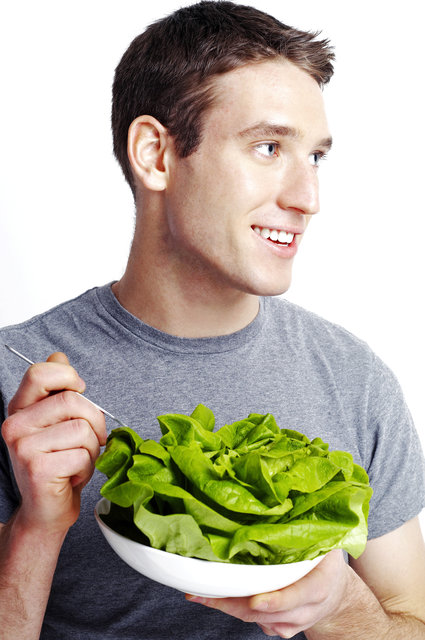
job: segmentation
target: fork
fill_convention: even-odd
[[[127,425],[118,418],[110,413],[105,409],[101,407],[87,397],[82,394],[78,392],[74,392],[84,398],[105,415],[109,417],[123,427],[127,427]],[[4,345],[9,351],[29,364],[33,366],[34,362],[12,347],[6,344]]]

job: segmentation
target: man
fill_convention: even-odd
[[[134,239],[125,275],[118,282],[91,291],[20,326],[2,330],[2,340],[41,361],[27,370],[17,391],[16,382],[24,374],[21,361],[4,356],[1,366],[2,401],[9,417],[3,422],[1,459],[1,626],[3,638],[92,638],[260,638],[264,635],[313,639],[352,638],[425,638],[425,550],[416,516],[424,505],[423,464],[418,440],[395,378],[364,344],[340,328],[272,296],[285,292],[290,284],[292,263],[311,216],[319,210],[317,169],[332,144],[320,90],[332,74],[332,54],[327,43],[287,27],[255,9],[226,3],[205,2],[179,11],[153,25],[132,43],[117,69],[114,85],[113,124],[115,152],[134,194],[137,211]],[[107,434],[103,415],[78,394],[87,386],[89,397],[112,410],[146,438],[159,438],[154,416],[170,411],[188,413],[201,401],[212,408],[220,425],[246,416],[249,412],[272,413],[280,424],[329,441],[332,448],[349,450],[369,474],[374,491],[370,517],[370,538],[363,556],[346,564],[341,551],[331,552],[312,573],[288,588],[254,597],[200,602],[144,578],[123,564],[103,541],[92,514],[103,479],[92,468]]]

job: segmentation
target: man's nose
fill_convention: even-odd
[[[286,210],[295,210],[301,214],[312,215],[319,212],[320,208],[319,195],[319,188],[317,170],[310,163],[298,162],[287,169],[283,177],[278,199],[278,203],[280,207]]]

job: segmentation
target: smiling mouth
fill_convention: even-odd
[[[265,239],[284,246],[289,246],[292,242],[294,238],[295,234],[287,231],[276,229],[264,228],[256,226],[252,226],[253,231]]]

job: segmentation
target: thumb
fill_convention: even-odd
[[[69,365],[69,360],[65,353],[61,352],[54,352],[47,358],[46,362],[53,362],[65,364]]]

